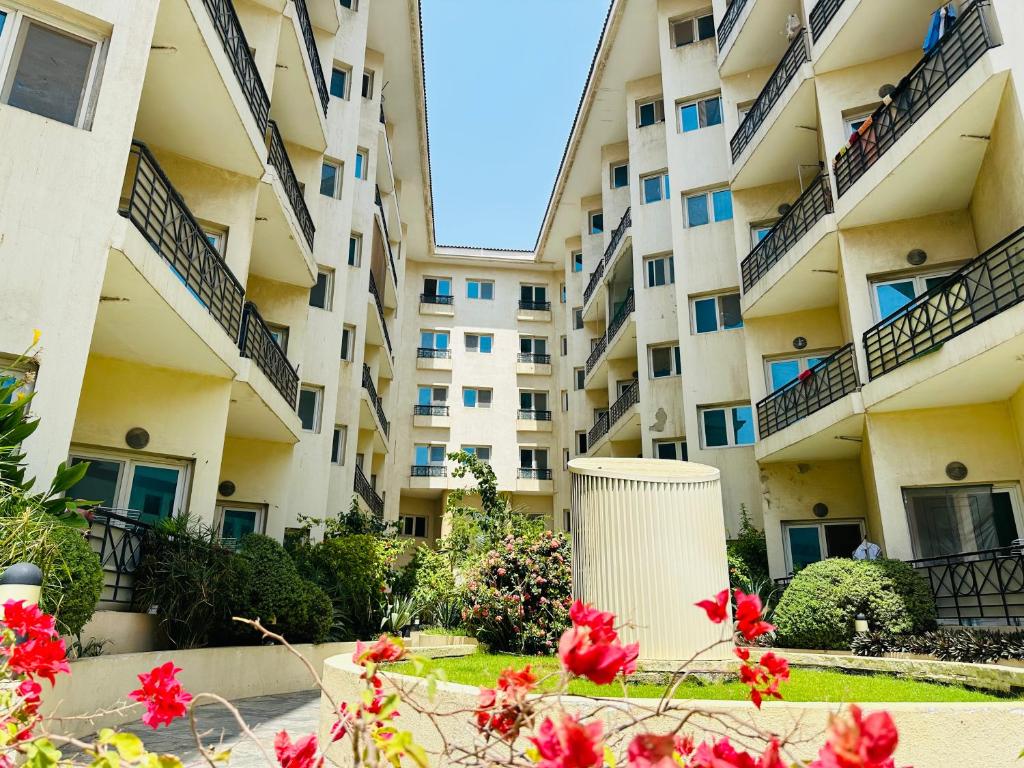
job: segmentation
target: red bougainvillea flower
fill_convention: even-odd
[[[811,764],[811,768],[894,768],[893,754],[898,743],[898,732],[890,713],[881,710],[865,716],[857,705],[851,705],[849,717],[833,717],[827,742],[820,752],[818,760]]]
[[[58,637],[40,636],[31,637],[28,640],[0,649],[8,658],[9,669],[17,674],[25,675],[34,678],[47,679],[53,686],[56,674],[70,672],[70,668],[66,660],[66,649],[64,641]]]
[[[20,638],[31,639],[50,638],[58,636],[53,617],[43,612],[34,604],[26,604],[23,600],[9,601],[3,603],[3,623]]]
[[[154,729],[158,728],[160,724],[169,725],[173,720],[186,714],[187,710],[186,706],[192,699],[192,695],[185,691],[175,675],[182,670],[169,661],[164,664],[138,676],[141,683],[141,688],[131,692],[129,698],[145,705],[147,710],[141,719],[147,725]]]
[[[689,755],[695,749],[691,738],[670,734],[659,735],[650,733],[637,735],[629,745],[627,753],[629,768],[678,768],[679,760]]]
[[[16,693],[22,702],[21,709],[26,715],[31,716],[37,713],[40,702],[40,697],[42,690],[41,685],[35,681],[30,679],[25,679],[17,686]]]
[[[580,723],[577,716],[565,714],[557,724],[550,718],[546,718],[537,730],[537,736],[529,738],[536,748],[538,757],[537,768],[597,768],[604,764],[604,748],[602,742],[603,725],[599,720],[586,724]]]
[[[358,641],[352,659],[354,663],[364,666],[368,663],[396,662],[405,657],[406,651],[404,647],[386,635],[381,635],[378,641],[368,646]]]
[[[534,689],[537,679],[528,664],[522,669],[518,671],[513,668],[507,668],[499,676],[497,689],[482,687],[478,695],[478,705],[475,713],[478,729],[482,732],[490,732],[505,740],[512,741],[517,737],[523,722],[527,696]]]
[[[712,745],[705,742],[699,745],[691,758],[686,764],[688,768],[786,768],[779,754],[779,743],[774,739],[770,742],[762,756],[758,757],[735,749],[726,736]]]
[[[694,604],[705,611],[710,621],[717,624],[725,622],[728,618],[729,596],[729,590],[725,589],[720,592],[712,599],[706,599]]]
[[[563,668],[574,675],[587,678],[600,685],[611,683],[619,673],[629,675],[636,671],[636,662],[639,650],[639,644],[622,645],[614,626],[614,614],[599,611],[577,600],[569,611],[573,626],[563,634],[559,642],[558,651]]]
[[[739,670],[740,681],[750,688],[750,698],[757,708],[761,708],[763,698],[783,699],[779,689],[780,683],[789,679],[790,675],[788,661],[772,652],[766,652],[756,661],[751,660],[750,648],[738,647],[733,651],[743,663]]]
[[[311,734],[301,737],[293,743],[286,731],[280,731],[275,738],[274,745],[276,757],[281,768],[320,768],[323,762],[323,756],[318,755],[316,736]]]
[[[763,607],[759,596],[755,594],[746,594],[737,589],[734,593],[736,605],[736,624],[738,632],[748,641],[752,641],[761,636],[774,630],[774,626],[762,620]]]

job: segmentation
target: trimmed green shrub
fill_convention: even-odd
[[[752,523],[745,506],[741,506],[741,527],[738,536],[727,544],[730,572],[735,578],[730,580],[734,587],[738,587],[751,592],[751,585],[768,580],[769,574],[766,540],[764,532],[756,528]]]
[[[891,634],[918,633],[934,628],[936,621],[935,605],[927,585],[907,563],[897,560],[862,561],[836,558],[808,565],[798,573],[783,594],[774,613],[773,622],[776,626],[776,644],[783,647],[818,649],[849,649],[854,635],[854,622],[857,614],[863,613],[874,630]]]

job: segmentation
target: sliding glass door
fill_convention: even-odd
[[[915,557],[920,558],[938,557],[1005,547],[1010,545],[1019,537],[1020,525],[1016,488],[1008,486],[975,485],[971,486],[945,486],[921,488],[905,488],[903,492]]]
[[[179,514],[184,511],[187,495],[188,465],[184,462],[113,453],[74,450],[69,458],[72,465],[88,461],[89,467],[83,479],[68,491],[68,495],[96,503],[117,513],[149,523]]]

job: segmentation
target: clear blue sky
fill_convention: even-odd
[[[442,244],[531,249],[534,244],[607,10],[607,0],[521,0],[513,4],[496,0],[422,0],[426,82],[437,243]]]

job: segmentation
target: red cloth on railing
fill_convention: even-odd
[[[805,381],[814,375],[813,369],[808,369],[799,373],[797,379],[798,381],[803,382]]]

